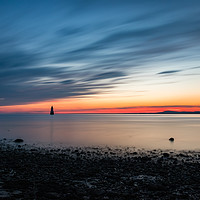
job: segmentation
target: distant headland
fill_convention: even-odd
[[[75,113],[78,114],[200,114],[200,111],[163,111],[161,112],[148,112],[134,113]]]
[[[155,114],[200,114],[200,111],[195,111],[191,112],[187,111],[162,111],[164,112],[159,112]]]
[[[128,113],[124,112],[125,113],[61,113],[64,114],[200,114],[200,111],[163,111],[161,112],[144,112],[138,113],[138,112],[136,113],[132,112]]]

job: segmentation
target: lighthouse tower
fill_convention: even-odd
[[[54,115],[53,105],[52,107],[51,105],[51,108],[50,115]]]

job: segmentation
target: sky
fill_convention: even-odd
[[[43,1],[35,0],[0,0],[0,113],[48,113],[52,104],[56,113],[119,113],[142,112],[158,112],[166,110],[185,111],[200,110],[200,4],[200,0],[162,0],[79,0],[47,0]]]

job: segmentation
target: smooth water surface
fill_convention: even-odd
[[[189,150],[200,150],[200,115],[195,114],[183,115],[179,114],[168,115],[148,114],[144,115],[136,114],[59,114],[53,116],[47,115],[32,115],[28,114],[26,115],[0,115],[0,137],[1,139],[5,138],[10,139],[22,138],[26,143],[64,145],[109,145],[132,146],[140,148],[157,148],[166,149]],[[171,136],[176,140],[172,143],[168,140]]]

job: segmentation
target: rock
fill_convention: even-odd
[[[147,184],[147,188],[152,191],[156,191],[154,192],[159,191],[165,191],[166,188],[162,185],[160,184],[149,184],[148,186]]]
[[[23,141],[23,139],[17,139],[13,141],[16,143],[22,143]]]
[[[172,138],[169,138],[169,141],[174,142],[174,138],[170,137]]]
[[[0,198],[2,199],[7,198],[11,197],[10,196],[9,192],[2,190],[0,190]]]
[[[16,190],[11,193],[14,195],[18,195],[22,193],[21,191],[17,190]]]
[[[167,157],[165,158],[169,157],[169,153],[163,153],[163,157]]]

